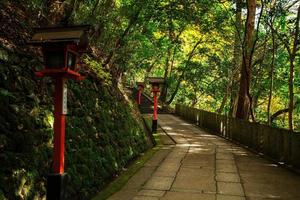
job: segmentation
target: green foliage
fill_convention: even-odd
[[[100,80],[101,80],[106,84],[110,85],[111,83],[111,75],[108,71],[104,69],[100,62],[93,59],[88,56],[87,55],[84,59],[84,62],[89,66],[87,67],[93,71],[91,72],[94,72]]]
[[[129,161],[145,150],[145,136],[137,121],[132,115],[132,105],[126,101],[117,86],[120,80],[132,85],[137,81],[143,81],[146,76],[159,76],[166,77],[166,103],[181,103],[215,112],[219,110],[224,114],[230,114],[233,109],[239,86],[239,78],[243,44],[244,27],[237,27],[235,20],[235,1],[216,1],[204,0],[200,1],[140,0],[99,0],[64,1],[61,5],[73,6],[69,23],[82,24],[91,24],[91,55],[84,58],[86,66],[82,71],[87,78],[81,83],[69,82],[69,114],[67,124],[67,144],[66,169],[72,180],[67,192],[74,198],[87,199],[98,190],[102,189]],[[45,25],[47,10],[46,1],[38,0],[27,2],[22,0],[14,1],[8,0],[0,3],[1,12],[6,20],[1,37],[0,56],[0,111],[6,115],[0,115],[0,164],[4,163],[0,168],[0,198],[17,199],[28,199],[41,198],[45,195],[44,178],[49,169],[53,136],[52,131],[53,117],[52,94],[53,90],[52,83],[49,79],[38,80],[33,74],[33,68],[39,69],[41,64],[33,55],[37,52],[31,52],[18,42],[28,40],[31,26]],[[254,114],[258,122],[266,122],[270,83],[270,69],[272,61],[272,35],[271,22],[276,32],[275,37],[275,62],[271,114],[288,106],[289,53],[286,48],[292,46],[292,35],[295,29],[296,7],[287,0],[280,0],[273,4],[272,1],[259,1],[257,12],[261,11],[261,3],[265,3],[256,39],[257,43],[254,52],[250,95],[252,96]],[[295,100],[299,99],[300,69],[295,67]],[[281,115],[273,122],[274,126],[287,127],[287,115]],[[294,113],[296,129],[300,129],[300,116],[298,106]],[[298,48],[294,66],[299,66],[299,52]],[[241,25],[245,23],[246,13],[243,8]],[[234,59],[237,52],[239,59]]]
[[[103,67],[101,62],[86,56],[85,61],[86,67],[80,71],[87,77],[83,82],[68,81],[68,114],[66,128],[66,141],[65,170],[70,178],[70,182],[67,189],[68,199],[89,199],[102,189],[121,172],[124,167],[148,148],[145,134],[137,116],[133,116],[132,107],[117,87],[112,84],[112,76],[109,70]],[[35,199],[44,199],[46,194],[45,188],[46,178],[51,171],[53,144],[53,81],[47,77],[42,79],[35,77],[33,69],[39,69],[41,64],[35,55],[38,53],[22,48],[28,48],[11,39],[10,32],[4,32],[2,37],[10,36],[2,40],[1,33],[0,54],[0,113],[0,130],[0,199],[14,199],[18,200]],[[29,15],[27,20],[37,20],[35,14],[38,8],[42,7],[42,1],[31,1],[36,6],[29,8],[30,12],[22,7],[27,14],[32,13],[33,17]],[[15,33],[14,37],[19,38],[21,34],[29,34],[24,31]],[[8,4],[16,6],[14,12],[21,13],[18,9],[19,4]],[[8,40],[9,44],[1,43]],[[23,21],[29,27],[29,22]],[[12,18],[16,15],[7,15]]]

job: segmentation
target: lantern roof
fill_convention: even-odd
[[[137,82],[135,83],[139,86],[144,86],[144,82]]]
[[[160,77],[149,77],[147,78],[150,84],[164,84],[165,83],[164,78]]]
[[[34,34],[31,39],[29,43],[32,44],[40,45],[48,43],[58,43],[62,42],[67,43],[74,43],[78,44],[84,42],[86,42],[87,35],[87,31],[88,31],[90,26],[88,25],[84,25],[80,26],[76,26],[58,27],[51,27],[35,28],[34,30]]]

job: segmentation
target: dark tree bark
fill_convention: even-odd
[[[270,124],[272,124],[272,123],[275,119],[281,115],[289,112],[289,108],[285,108],[277,111],[272,115],[271,114],[270,120]],[[293,107],[294,110],[300,103],[300,101],[297,101]]]
[[[242,42],[241,29],[242,31],[242,8],[243,4],[242,0],[236,0],[235,22],[235,32],[234,51],[234,56],[233,60],[234,66],[234,71],[240,71],[241,63]],[[233,73],[233,75],[231,85],[234,86],[230,88],[231,90],[231,104],[229,112],[230,117],[231,116],[235,116],[236,112],[237,98],[237,87],[235,87],[237,81],[238,83],[238,77],[239,79],[238,73]]]
[[[240,84],[238,96],[238,101],[237,108],[236,117],[242,119],[248,119],[250,112],[251,100],[249,95],[252,70],[252,61],[253,53],[252,53],[254,42],[253,43],[254,33],[254,27],[256,8],[256,0],[248,0],[247,3],[247,11],[248,9],[246,23],[245,40],[244,45],[242,66],[241,73]]]
[[[227,84],[223,98],[220,106],[218,110],[217,109],[217,113],[221,114],[226,104],[228,97],[229,96],[232,85],[231,86],[232,80],[231,82],[230,78],[229,76],[229,80]]]
[[[179,38],[183,32],[185,28],[185,26],[182,27],[177,35],[175,35],[171,22],[170,21],[169,28],[169,37],[171,40],[172,41],[169,47],[168,48],[166,61],[165,65],[164,76],[164,81],[166,82],[168,78],[172,71],[175,57],[176,55],[176,45],[178,42]],[[168,85],[166,84],[165,83],[162,87],[162,89],[160,97],[160,101],[164,104],[166,103],[168,90]],[[172,53],[172,48],[174,49]]]
[[[295,60],[299,42],[299,31],[300,13],[300,5],[298,8],[297,16],[295,24],[295,28],[293,46],[291,50],[289,50],[290,63],[290,67],[289,86],[289,106],[288,119],[289,129],[292,130],[293,130],[293,119],[294,101],[294,76]]]
[[[295,29],[292,35],[288,36],[287,35],[283,36],[283,34],[279,34],[276,29],[269,24],[270,28],[272,28],[272,30],[276,35],[278,39],[282,42],[286,49],[289,55],[290,70],[289,71],[289,95],[288,116],[288,124],[289,130],[293,130],[293,120],[294,100],[294,75],[295,61],[299,45],[299,38],[300,32],[299,34],[300,12],[300,5],[297,10],[297,16],[295,22]],[[291,44],[290,45],[289,38],[293,38],[293,43]]]
[[[189,52],[189,55],[184,68],[177,82],[175,89],[170,98],[166,103],[168,105],[170,105],[174,99],[179,89],[181,83],[184,77],[185,73],[188,68],[189,63],[192,58],[193,58],[194,54],[195,51],[200,44],[201,44],[202,40],[201,38],[200,40],[198,40],[196,44],[194,46],[191,52]]]
[[[271,117],[270,112],[272,100],[273,86],[273,79],[275,64],[275,51],[276,53],[275,47],[276,49],[275,44],[275,35],[273,29],[271,30],[272,34],[272,59],[270,72],[269,77],[270,81],[269,92],[268,102],[267,111],[267,119],[268,117],[267,121],[268,125],[271,125]]]

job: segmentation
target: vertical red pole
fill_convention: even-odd
[[[156,92],[152,92],[154,93],[153,100],[154,104],[153,113],[153,120],[157,120],[157,92],[155,91]]]
[[[153,114],[152,127],[152,131],[154,134],[157,130],[157,94],[158,92],[159,91],[155,90],[153,92],[153,105],[154,103],[153,110]]]
[[[141,105],[141,90],[139,88],[138,93],[138,105]]]
[[[55,100],[54,117],[54,146],[53,163],[53,167],[54,173],[59,174],[63,174],[64,172],[64,159],[65,139],[65,114],[63,114],[63,96],[65,79],[63,78],[56,78],[55,89],[55,95],[54,102]]]

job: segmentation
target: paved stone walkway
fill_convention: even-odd
[[[300,200],[300,176],[295,174],[253,154],[243,148],[229,142],[217,136],[212,135],[172,115],[159,115],[159,123],[163,130],[160,130],[161,137],[165,145],[155,154],[137,174],[135,174],[121,190],[109,198],[111,200],[159,200],[250,200],[280,199],[289,200]]]

